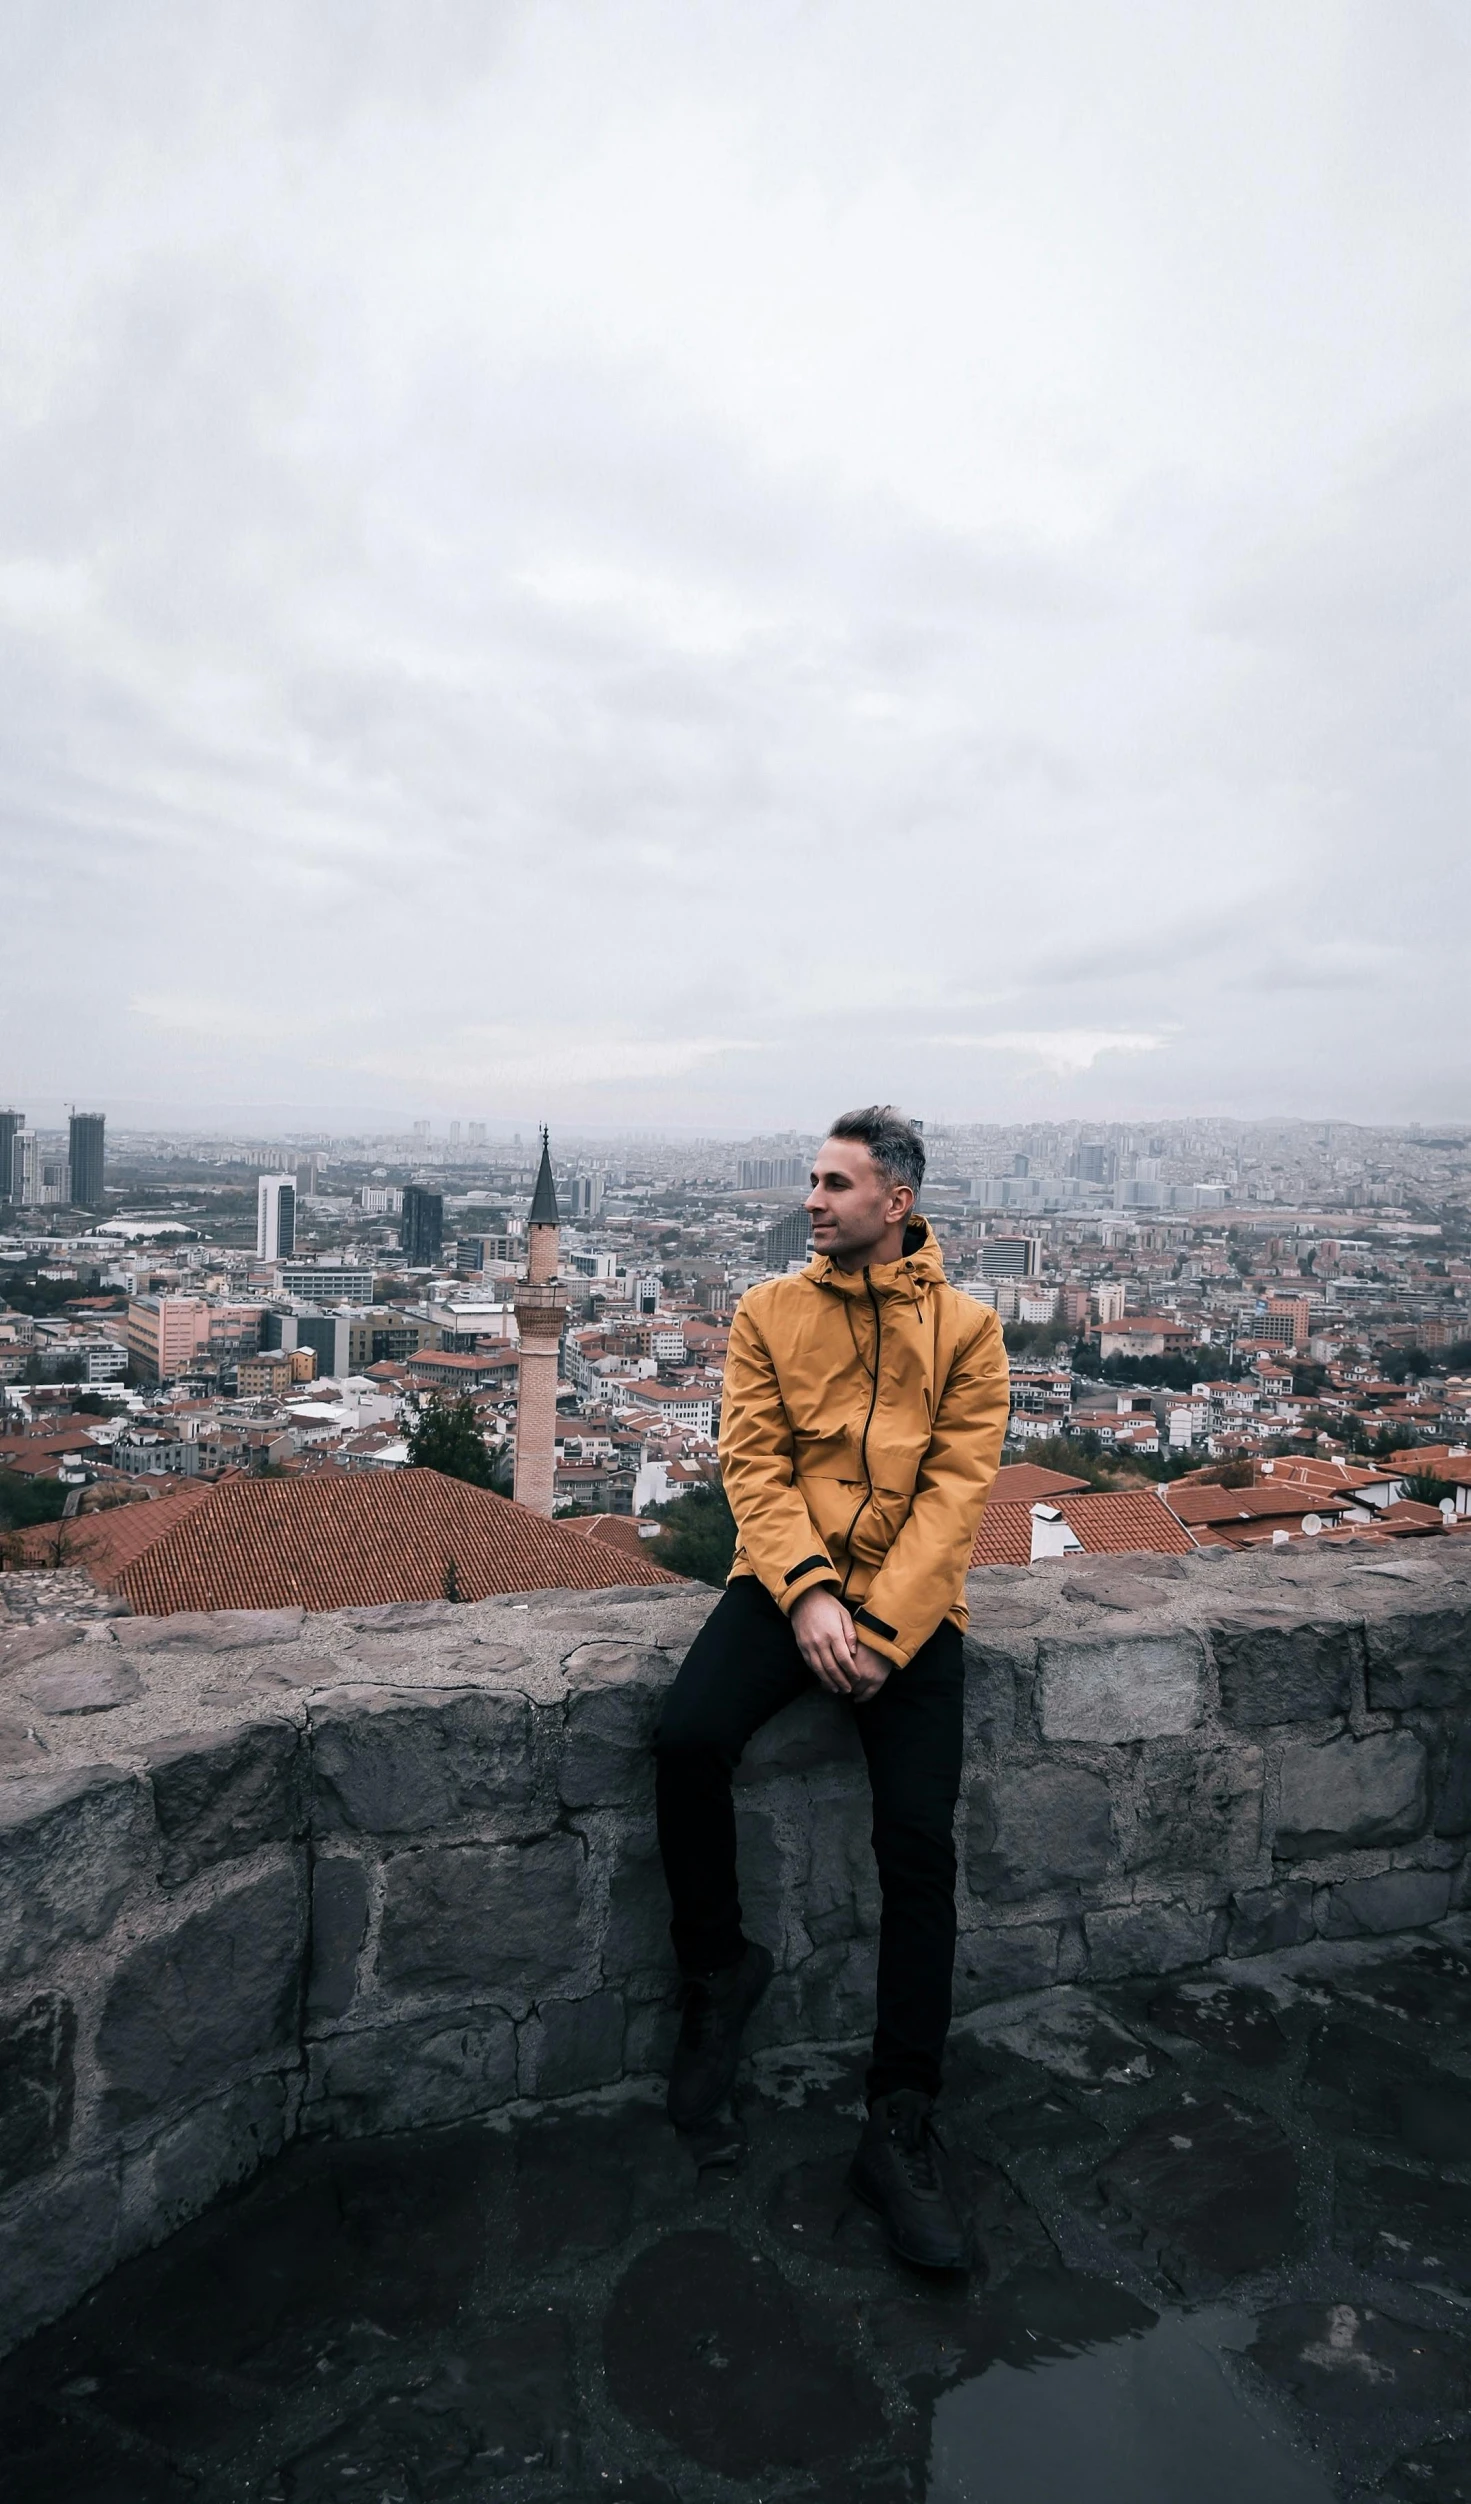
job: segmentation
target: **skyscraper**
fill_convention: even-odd
[[[99,1211],[104,1205],[104,1148],[105,1116],[97,1113],[74,1113],[70,1115],[69,1134],[70,1189],[73,1206]]]
[[[798,1207],[767,1230],[763,1239],[764,1256],[769,1268],[778,1273],[785,1271],[792,1262],[805,1262],[811,1256],[811,1219],[805,1207]]]
[[[257,1253],[260,1258],[274,1262],[289,1258],[295,1251],[296,1186],[293,1176],[280,1172],[260,1174],[258,1185],[258,1218]]]
[[[556,1394],[559,1351],[566,1312],[566,1290],[558,1280],[560,1220],[546,1130],[528,1220],[528,1258],[526,1278],[516,1285],[514,1301],[519,1337],[518,1390],[514,1490],[516,1501],[550,1518],[554,1509]]]
[[[16,1138],[26,1127],[24,1114],[13,1109],[0,1110],[0,1202],[7,1202],[19,1196],[14,1177],[14,1155]]]
[[[443,1242],[443,1195],[421,1186],[411,1185],[404,1188],[400,1245],[410,1267],[432,1267],[440,1260]]]

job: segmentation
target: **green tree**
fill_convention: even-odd
[[[1087,1430],[1077,1434],[1066,1433],[1039,1439],[1030,1439],[1006,1454],[1009,1465],[1018,1461],[1060,1474],[1070,1475],[1097,1489],[1110,1490],[1118,1485],[1117,1473],[1097,1435]]]
[[[0,1470],[0,1529],[19,1530],[60,1519],[69,1491],[56,1480],[31,1479],[11,1470]]]
[[[444,1475],[486,1488],[492,1486],[493,1466],[478,1423],[473,1400],[468,1395],[452,1402],[436,1394],[417,1410],[408,1435],[408,1463],[413,1467],[434,1469]]]
[[[720,1588],[727,1578],[736,1545],[736,1525],[724,1488],[718,1484],[700,1486],[659,1509],[660,1533],[652,1548],[655,1561],[673,1571]]]
[[[1456,1492],[1454,1484],[1437,1476],[1433,1469],[1423,1468],[1409,1473],[1404,1480],[1404,1495],[1407,1500],[1421,1504],[1438,1507],[1443,1500],[1454,1497]]]

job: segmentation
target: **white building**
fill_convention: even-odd
[[[296,1184],[293,1176],[283,1172],[261,1173],[258,1183],[257,1257],[276,1263],[289,1258],[295,1252]]]

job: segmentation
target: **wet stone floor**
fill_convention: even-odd
[[[300,2144],[230,2200],[131,2264],[0,2368],[0,2484],[9,2504],[373,2504],[820,2499],[833,2504],[1327,2504],[1327,2499],[1471,2500],[1471,2082],[1471,1960],[1431,1938],[1246,1980],[1213,1974],[1017,2004],[956,2035],[944,2126],[976,2241],[970,2282],[925,2281],[894,2262],[843,2181],[861,2110],[857,2059],[770,2055],[743,2084],[731,2119],[694,2144],[675,2139],[653,2098],[629,2093],[527,2120],[373,2141]]]

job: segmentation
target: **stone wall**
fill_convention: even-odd
[[[64,2308],[118,2258],[156,2240],[299,2133],[397,2130],[597,2088],[662,2067],[675,2018],[647,1748],[661,1693],[714,1597],[691,1586],[339,1614],[16,1622],[0,1616],[0,2345]],[[1255,1955],[1308,1940],[1422,1928],[1462,1906],[1471,1804],[1471,1542],[1229,1557],[1098,1559],[973,1577],[961,1846],[959,2012],[1030,1992]],[[779,1973],[753,2029],[755,2044],[853,2037],[870,2022],[877,1906],[862,1763],[846,1710],[816,1694],[763,1732],[743,1767],[738,1799],[748,1926],[776,1949]]]

